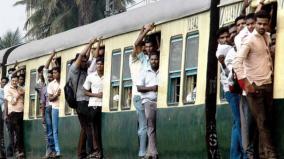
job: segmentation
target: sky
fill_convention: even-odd
[[[8,31],[8,30],[15,31],[18,27],[20,31],[22,36],[24,36],[25,31],[23,30],[24,24],[26,20],[25,6],[13,6],[13,4],[18,0],[0,0],[0,37],[2,37],[4,33]]]

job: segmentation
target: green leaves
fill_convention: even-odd
[[[20,29],[16,29],[13,33],[13,31],[9,31],[5,33],[1,38],[0,36],[0,50],[11,47],[15,45],[19,44],[23,41],[22,40],[19,30]]]
[[[39,39],[68,30],[70,29],[96,21],[105,17],[104,11],[105,12],[106,0],[20,0],[13,5],[26,5],[26,10],[29,16],[25,24],[25,28],[27,32],[25,36],[31,39]],[[126,4],[133,3],[135,0],[115,0],[116,6],[119,10],[125,10]]]

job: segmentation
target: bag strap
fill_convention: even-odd
[[[80,69],[79,72],[79,73],[76,85],[76,89],[75,94],[77,93],[78,86],[81,73]]]

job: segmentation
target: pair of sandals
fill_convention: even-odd
[[[86,158],[87,159],[102,159],[102,155],[99,153],[94,152],[94,153],[89,154]]]

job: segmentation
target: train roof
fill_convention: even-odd
[[[23,61],[42,56],[47,54],[54,49],[58,51],[77,46],[87,43],[91,38],[95,36],[99,37],[102,36],[106,38],[137,30],[141,28],[145,24],[154,22],[157,24],[181,18],[208,10],[209,10],[210,6],[210,0],[161,0],[161,1],[139,8],[125,12],[97,21],[93,23],[72,29],[43,39],[32,41],[15,49],[8,57],[7,64],[13,64],[16,60]]]
[[[220,0],[219,8],[221,6],[225,6],[231,4],[239,2],[242,2],[244,0]]]

